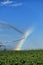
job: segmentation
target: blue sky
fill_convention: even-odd
[[[7,3],[8,4],[4,3],[6,0],[4,1],[4,0],[0,0],[0,22],[6,22],[6,23],[9,23],[11,25],[15,26],[17,28],[20,30],[25,33],[26,30],[28,29],[29,30],[30,27],[33,27],[34,28],[34,32],[28,38],[26,41],[23,45],[21,49],[36,49],[39,48],[40,49],[40,48],[43,48],[43,0],[10,0],[9,2],[12,1],[11,3]],[[2,26],[0,26],[0,28],[2,31],[0,31],[0,41],[10,41],[21,38],[23,36],[17,32]],[[11,49],[17,46],[18,42],[15,43],[8,43],[8,44],[6,44],[6,47]],[[4,4],[3,4],[4,3]]]

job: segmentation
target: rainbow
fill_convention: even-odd
[[[21,41],[19,42],[17,46],[14,50],[21,50],[21,48],[28,37],[29,36],[30,36],[33,31],[33,29],[29,29],[31,30],[27,30],[24,34]]]

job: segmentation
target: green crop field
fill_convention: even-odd
[[[0,51],[0,65],[43,65],[43,50],[35,50],[23,51],[12,51],[8,50],[10,51],[4,50],[6,51]]]

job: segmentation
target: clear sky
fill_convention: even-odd
[[[9,24],[14,26],[20,30],[25,33],[26,30],[29,30],[29,28],[33,27],[34,29],[33,33],[29,36],[23,45],[21,49],[36,49],[40,48],[38,49],[43,48],[43,0],[0,0],[0,22],[5,22]],[[0,26],[0,41],[10,41],[21,38],[21,37],[24,36],[19,33],[11,29],[5,28],[7,27]],[[6,43],[6,47],[9,49],[15,48],[17,46],[18,42],[14,43]]]

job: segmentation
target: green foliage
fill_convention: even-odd
[[[3,50],[5,51],[0,51],[0,65],[43,65],[43,50],[36,50],[24,51],[11,51]]]

